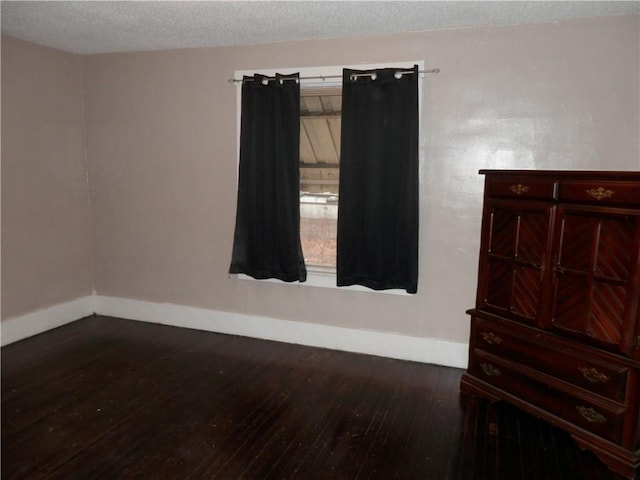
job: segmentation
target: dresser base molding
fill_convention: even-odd
[[[521,398],[504,391],[465,372],[461,379],[460,387],[463,394],[486,399],[492,403],[503,401],[511,404],[535,417],[540,419],[568,432],[580,448],[591,452],[598,458],[612,471],[630,480],[640,480],[640,451],[633,452],[577,427],[573,424],[556,416],[525,401]]]

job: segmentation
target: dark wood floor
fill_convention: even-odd
[[[382,358],[188,330],[105,317],[92,317],[2,348],[2,479],[385,479],[470,479],[619,480],[590,454],[579,450],[567,435],[505,405],[488,406],[486,402],[460,397],[458,387],[461,370]]]

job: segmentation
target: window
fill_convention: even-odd
[[[300,138],[300,234],[303,252],[308,271],[335,272],[336,262],[339,170],[341,117],[341,88],[302,88],[300,103],[301,115]]]
[[[342,79],[343,67],[359,70],[368,70],[388,67],[411,68],[417,64],[420,71],[425,67],[423,61],[381,63],[314,67],[286,67],[267,69],[261,68],[234,71],[234,78],[241,78],[245,75],[251,76],[258,72],[264,75],[273,76],[277,73],[299,72],[301,78],[300,170],[300,235],[308,273],[306,282],[294,285],[336,288],[336,275],[337,226],[341,144],[340,139],[342,104]],[[390,294],[409,295],[401,289],[373,290],[357,285],[339,287],[345,289]],[[239,140],[241,115],[241,83],[237,82],[237,132]],[[418,99],[419,117],[421,112],[422,82],[418,83]],[[241,274],[240,278],[253,279]],[[278,282],[278,280],[262,280]]]

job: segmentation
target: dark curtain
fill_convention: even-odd
[[[343,70],[342,120],[337,250],[337,285],[342,286],[357,284],[378,290],[389,289],[403,289],[410,293],[417,293],[418,261],[418,69],[415,65],[412,72],[398,77],[397,72],[408,69],[382,69],[371,71]],[[368,73],[376,75],[353,76]]]
[[[276,75],[275,79],[256,74],[252,77],[244,77],[242,86],[240,152],[236,223],[230,273],[242,273],[258,279],[275,278],[288,282],[306,280],[306,270],[300,241],[299,184],[300,89],[297,74],[288,76]]]

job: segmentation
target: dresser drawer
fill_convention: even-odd
[[[626,395],[627,379],[629,368],[625,366],[596,361],[587,357],[561,350],[544,334],[530,335],[532,334],[513,335],[502,329],[493,322],[474,317],[475,326],[472,345],[485,351],[524,365],[605,397],[624,403]]]
[[[635,206],[640,205],[640,185],[636,182],[612,181],[577,181],[567,180],[561,182],[559,188],[559,200],[565,202],[574,202],[595,204],[610,205],[622,204]]]
[[[514,176],[507,176],[509,177],[488,178],[488,193],[490,197],[506,198],[538,199],[543,200],[552,200],[556,197],[557,182],[549,179],[542,179]]]
[[[473,376],[498,388],[522,399],[529,404],[546,411],[581,428],[613,442],[621,442],[625,411],[623,407],[610,402],[604,401],[595,402],[574,393],[570,393],[544,382],[543,377],[533,378],[524,373],[522,368],[506,359],[495,356],[478,349],[474,349],[471,355],[469,371]]]

